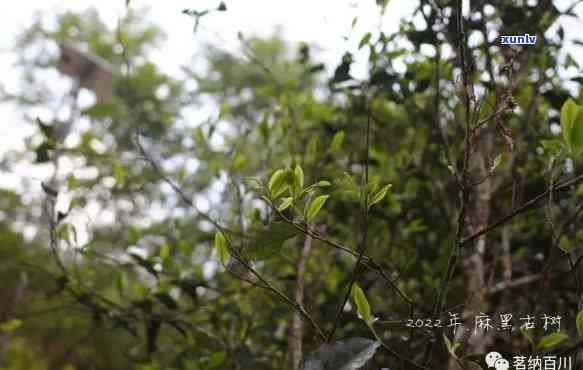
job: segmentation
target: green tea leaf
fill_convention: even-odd
[[[125,171],[123,167],[116,164],[113,167],[114,176],[116,183],[119,187],[123,187],[125,182],[125,175],[126,175]]]
[[[294,226],[286,222],[274,222],[266,226],[257,227],[251,232],[251,236],[246,249],[248,257],[254,260],[264,260],[277,255],[281,250],[283,243],[297,235],[298,231]]]
[[[576,321],[576,327],[578,336],[581,337],[583,336],[583,310],[582,310],[577,314]]]
[[[356,304],[358,313],[361,318],[370,326],[374,322],[372,315],[370,306],[365,294],[361,288],[355,283],[352,289],[352,295],[353,299]]]
[[[369,209],[375,204],[379,203],[386,195],[388,191],[392,186],[392,184],[388,184],[382,188],[378,191],[372,196],[368,205]]]
[[[578,156],[583,154],[583,107],[580,105],[577,116],[576,116],[571,128],[571,135],[570,133],[571,139],[572,151],[574,155]]]
[[[460,343],[458,342],[454,342],[453,344],[445,334],[443,334],[444,342],[448,351],[454,358],[458,358],[458,357],[455,352],[455,350],[459,347]]]
[[[322,195],[315,198],[315,199],[311,201],[307,209],[306,216],[306,222],[310,222],[316,216],[323,206],[329,197],[329,195]]]
[[[223,364],[224,363],[226,358],[226,354],[225,351],[214,352],[209,358],[208,361],[208,366],[212,369],[216,368]]]
[[[225,102],[224,102],[220,105],[219,114],[219,120],[220,120],[224,118],[226,114],[230,112],[230,108],[228,104]]]
[[[499,154],[494,160],[493,165],[492,163],[491,171],[494,171],[502,162],[503,158],[502,154]]]
[[[0,323],[0,332],[11,332],[17,329],[22,325],[22,321],[19,319],[10,319],[10,320]]]
[[[291,197],[285,197],[287,198],[283,198],[283,199],[278,208],[278,209],[280,212],[290,207],[293,202],[293,198]]]
[[[296,166],[294,170],[294,194],[296,194],[300,192],[303,188],[304,184],[304,173],[301,167],[302,166],[296,165]]]
[[[227,247],[226,240],[222,232],[218,231],[215,235],[214,244],[215,248],[217,251],[219,258],[220,262],[224,264],[229,260],[230,255]]]
[[[332,141],[330,145],[330,151],[332,152],[336,152],[340,150],[345,137],[345,132],[343,131],[338,131],[333,137]]]
[[[364,45],[368,44],[371,38],[372,34],[369,32],[364,35],[359,44],[358,49],[361,49]]]
[[[287,181],[287,177],[288,175],[287,170],[281,169],[275,171],[271,177],[268,185],[270,191],[273,198],[277,198],[280,195],[286,190],[288,186]]]
[[[569,336],[565,334],[560,332],[556,332],[545,336],[541,338],[537,346],[538,349],[548,349],[556,346],[569,338]]]
[[[561,128],[564,140],[568,148],[572,151],[572,141],[573,127],[580,108],[572,99],[568,99],[563,105],[561,109],[560,118]]]

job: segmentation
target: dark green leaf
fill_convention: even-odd
[[[177,310],[179,307],[177,303],[171,295],[165,292],[159,292],[155,294],[154,295],[158,301],[160,301],[163,305],[172,310]]]
[[[369,32],[362,37],[362,38],[359,44],[358,49],[361,49],[364,45],[368,44],[371,38],[372,34]]]
[[[292,238],[297,235],[298,231],[294,226],[289,224],[286,222],[274,222],[266,226],[257,227],[251,232],[251,236],[246,250],[250,258],[254,260],[263,260],[277,255],[280,251],[283,243],[287,240]]]
[[[54,146],[50,145],[47,141],[45,141],[38,146],[35,152],[36,154],[36,162],[39,163],[45,163],[49,161],[50,161],[49,150],[52,150]]]

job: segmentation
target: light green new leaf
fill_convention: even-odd
[[[127,280],[126,276],[123,272],[119,272],[117,275],[116,280],[116,286],[119,294],[121,295],[125,291],[127,284]]]
[[[330,151],[333,152],[337,152],[341,147],[345,137],[345,132],[343,131],[338,131],[333,137],[332,141],[330,145]]]
[[[69,190],[75,189],[76,188],[78,183],[76,177],[73,175],[69,175],[67,178],[67,186]]]
[[[306,222],[310,222],[316,216],[323,206],[329,197],[329,195],[322,195],[317,197],[309,204],[309,205],[307,209],[306,216]]]
[[[561,129],[565,143],[570,150],[573,150],[572,143],[573,145],[573,129],[579,112],[581,108],[571,99],[568,99],[563,105],[561,109],[560,117]]]
[[[159,252],[159,255],[162,260],[163,260],[169,257],[170,255],[171,250],[170,249],[170,245],[166,244],[162,246]]]
[[[375,193],[371,198],[368,205],[369,209],[375,204],[379,203],[386,195],[388,191],[392,186],[392,184],[388,184]]]
[[[571,128],[571,142],[573,154],[576,156],[579,156],[583,154],[583,105],[578,108],[580,108]]]
[[[226,359],[226,355],[225,351],[214,352],[209,358],[208,361],[208,366],[212,369],[217,368],[223,364],[224,363]]]
[[[294,170],[294,193],[299,193],[302,189],[304,185],[304,173],[301,167],[302,166],[296,165],[295,169]]]
[[[284,192],[288,188],[287,179],[288,174],[287,170],[281,169],[275,171],[271,177],[268,185],[270,191],[273,198],[276,198]]]
[[[369,32],[364,35],[359,44],[358,50],[359,49],[361,49],[364,45],[368,44],[371,38],[372,34]]]
[[[537,345],[537,349],[548,349],[556,346],[562,342],[568,339],[569,337],[568,335],[560,332],[556,332],[542,337]]]
[[[324,187],[331,186],[331,183],[329,181],[323,180],[312,185],[312,186],[317,187]]]
[[[455,351],[460,345],[460,343],[458,342],[454,342],[453,344],[445,334],[443,334],[444,341],[447,349],[450,354],[455,358],[459,358],[458,357],[455,352]]]
[[[578,336],[581,337],[583,336],[583,310],[582,310],[577,314],[576,321],[576,327]]]
[[[125,171],[123,167],[118,165],[114,165],[113,170],[116,183],[119,187],[123,187],[125,182],[125,175],[126,175]]]
[[[293,202],[293,198],[291,197],[285,197],[287,198],[283,198],[283,199],[278,208],[278,209],[280,212],[290,207]]]
[[[10,319],[10,320],[0,323],[0,332],[7,333],[7,332],[11,332],[17,329],[22,325],[22,321],[19,319]]]
[[[503,158],[502,154],[499,154],[494,160],[493,164],[491,168],[491,171],[494,171],[502,162]]]
[[[217,251],[219,258],[220,262],[224,264],[228,261],[230,256],[229,253],[227,246],[226,240],[222,232],[218,231],[215,235],[214,244],[215,248]]]
[[[352,295],[353,299],[356,304],[358,313],[363,320],[370,326],[374,322],[372,315],[370,306],[365,294],[361,288],[355,283],[352,289]]]

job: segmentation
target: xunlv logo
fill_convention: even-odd
[[[501,44],[504,45],[534,45],[536,42],[537,35],[530,36],[529,34],[524,34],[526,35],[516,36],[500,36]]]

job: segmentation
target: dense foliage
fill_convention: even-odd
[[[583,341],[583,290],[581,286],[583,111],[581,67],[571,53],[583,40],[568,45],[560,20],[574,16],[575,5],[560,9],[551,1],[507,2],[473,1],[468,16],[461,17],[461,1],[423,1],[395,34],[369,33],[333,67],[319,63],[309,44],[289,45],[276,35],[268,39],[241,35],[239,51],[226,51],[215,45],[205,47],[205,68],[185,65],[183,76],[170,76],[147,58],[154,47],[164,47],[164,33],[129,3],[126,17],[112,30],[92,11],[60,14],[53,23],[39,17],[17,40],[22,87],[2,98],[21,109],[23,123],[35,129],[22,152],[3,152],[5,168],[28,165],[32,172],[19,191],[3,190],[0,194],[0,370],[51,369],[350,369],[359,367],[402,369],[487,368],[483,355],[494,350],[510,356],[520,353],[577,355]],[[55,73],[61,45],[67,41],[108,62],[115,72],[113,101],[98,101],[85,89],[51,81],[71,81]],[[473,330],[476,316],[490,316],[496,329],[503,314],[512,313],[515,330]],[[498,35],[537,34],[537,44],[530,46],[503,46]],[[231,17],[226,3],[212,10],[185,9],[184,16],[192,17],[195,33],[208,12],[220,11]],[[355,79],[350,70],[357,56],[367,57],[367,78]],[[542,316],[561,316],[560,326],[543,327]],[[536,318],[536,328],[518,328],[527,315]],[[377,1],[379,13],[400,5],[396,2]],[[470,330],[452,330],[452,314]]]

